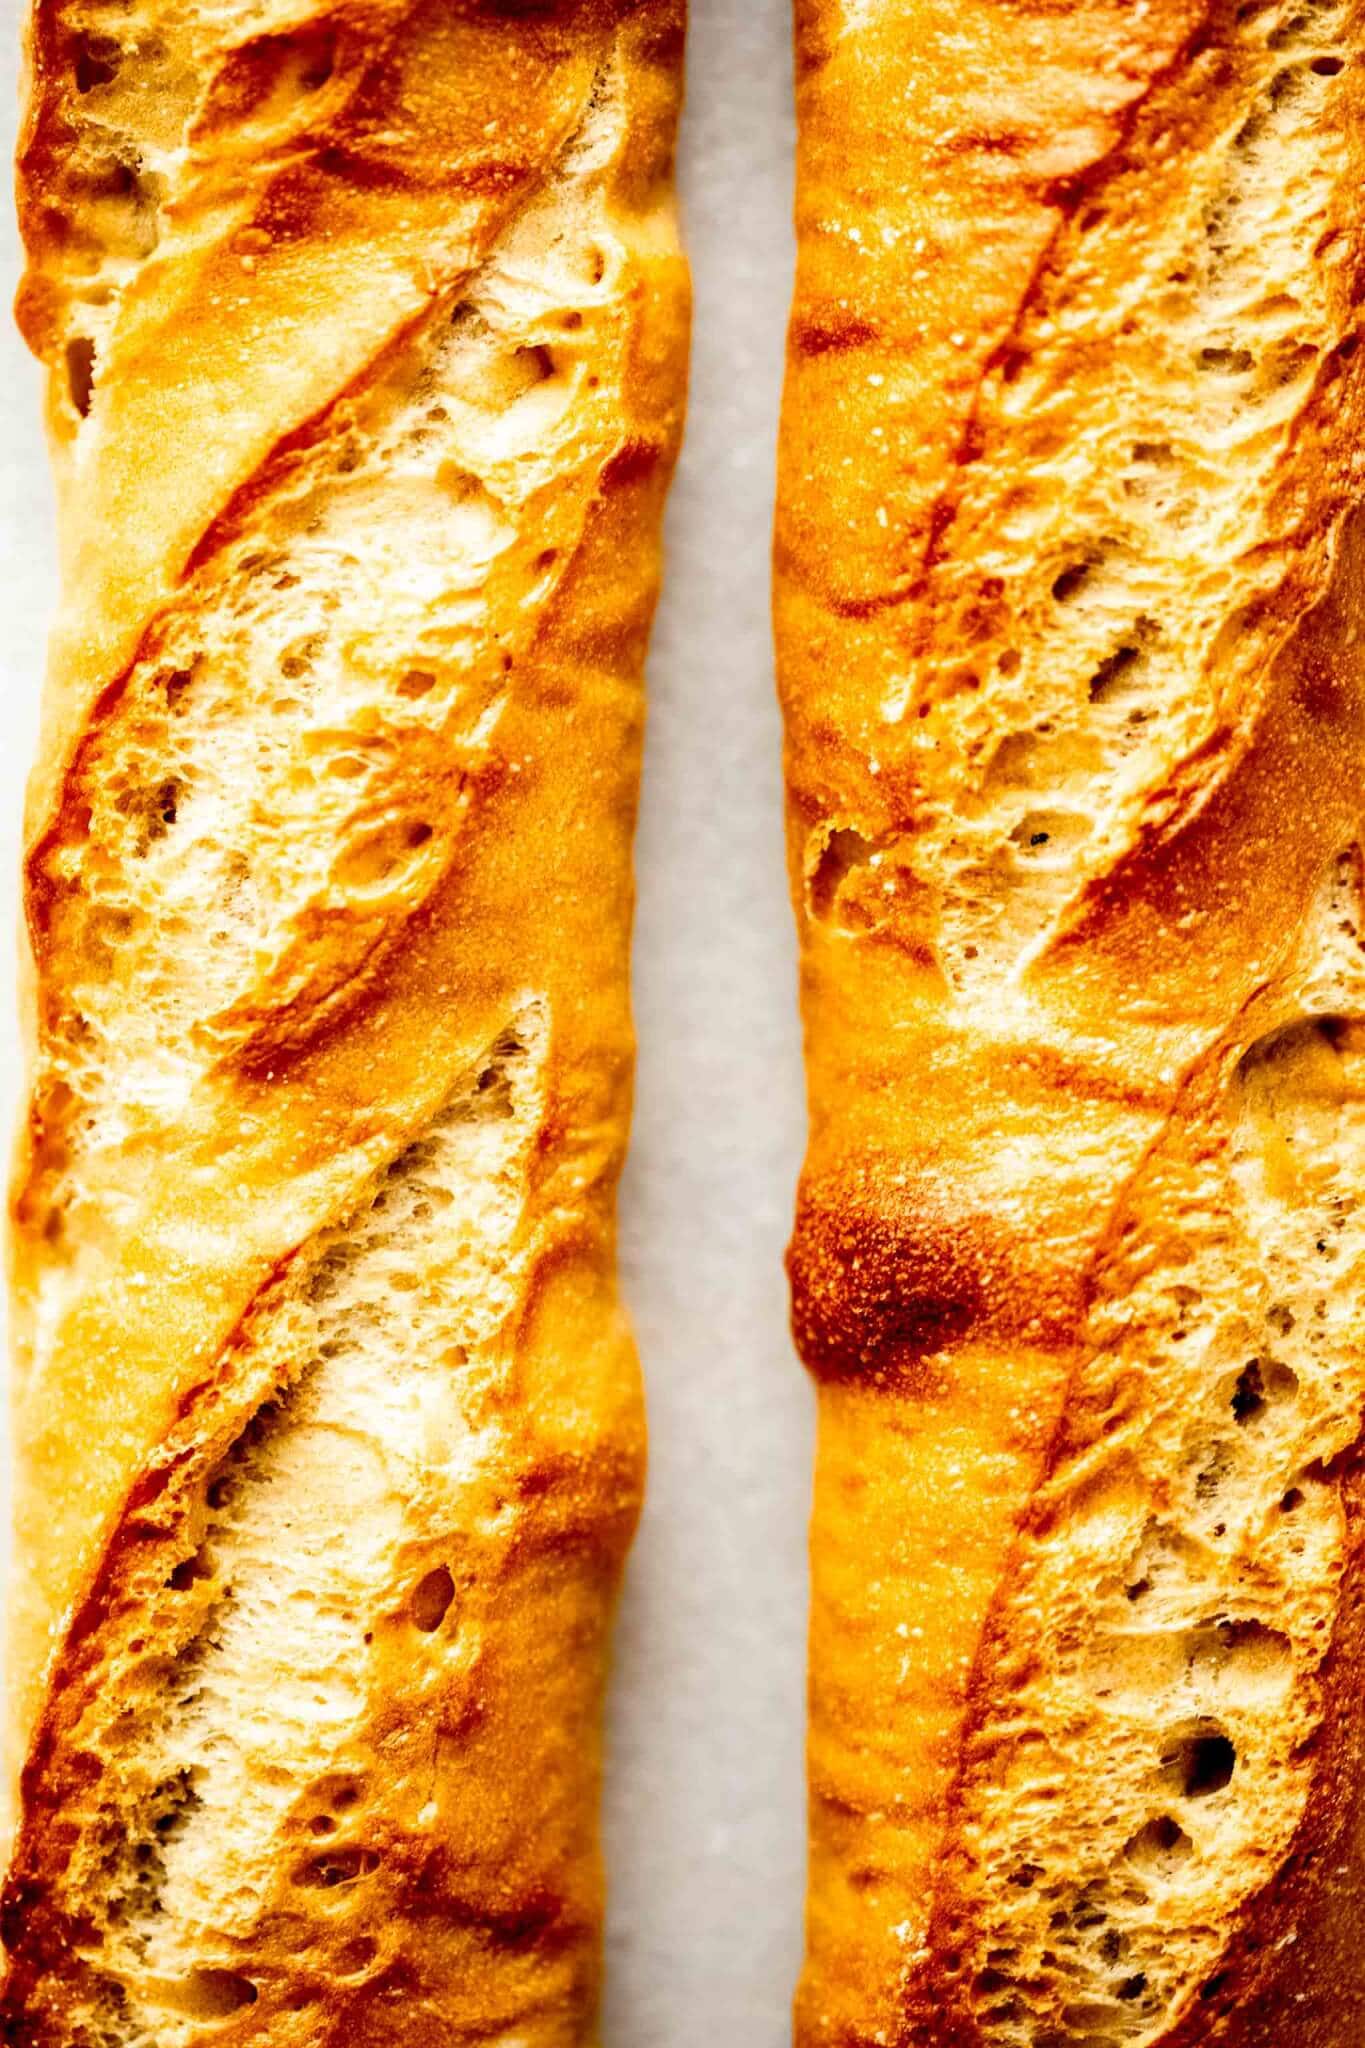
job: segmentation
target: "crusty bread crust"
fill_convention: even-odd
[[[599,1699],[610,1601],[638,1507],[644,1439],[634,1355],[614,1293],[614,1199],[630,1095],[626,968],[644,642],[656,590],[659,512],[680,426],[687,295],[670,198],[683,0],[132,0],[38,0],[18,189],[29,258],[19,318],[49,370],[65,585],[28,826],[33,1101],[14,1189],[18,1595],[11,1643],[22,1790],[3,1921],[10,1962],[0,2037],[28,2048],[499,2043],[569,2048],[591,2033],[601,1920],[595,1817]]]
[[[819,1386],[821,1429],[812,1540],[810,1948],[797,2011],[801,2048],[1206,2048],[1207,2043],[1344,2048],[1365,2030],[1361,1672],[1365,1049],[1360,562],[1365,11],[1356,0],[798,0],[799,254],[778,500],[776,610],[808,1047],[811,1140],[790,1261],[797,1339]]]

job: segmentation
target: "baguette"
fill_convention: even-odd
[[[803,2048],[1344,2048],[1365,2038],[1362,1411],[1365,1400],[1365,937],[1360,816],[1365,727],[1360,653],[1365,12],[1356,0],[859,0],[798,0],[799,248],[779,486],[775,605],[788,756],[791,871],[802,945],[811,1135],[790,1259],[796,1339],[818,1386],[820,1427],[812,1542],[809,1921],[796,2031]]]
[[[48,368],[65,584],[27,823],[33,1091],[14,1189],[18,1582],[11,1639],[19,1809],[2,1919],[9,1961],[0,2037],[25,2048],[487,2044],[567,2048],[592,2036],[601,1909],[595,1810],[605,1631],[642,1483],[643,1431],[635,1358],[614,1289],[614,1201],[631,1085],[626,974],[643,650],[657,582],[659,510],[680,427],[686,310],[670,183],[684,25],[682,0],[37,1],[20,163],[23,332]]]

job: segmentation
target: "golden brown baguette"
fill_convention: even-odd
[[[595,1813],[603,1638],[640,1491],[643,1437],[635,1360],[613,1287],[613,1205],[630,1092],[626,968],[643,647],[656,587],[659,508],[680,425],[686,299],[670,195],[684,0],[130,0],[38,0],[20,171],[24,332],[50,369],[65,585],[29,823],[28,914],[34,961],[32,1105],[15,1188],[19,1594],[12,1655],[23,1792],[3,1918],[10,1963],[0,2036],[25,2048],[482,2044],[575,2048],[591,2034],[601,1910]]]
[[[810,1950],[797,2013],[801,2048],[1347,2047],[1365,2036],[1361,1411],[1365,1398],[1365,907],[1362,903],[1361,465],[1365,11],[1357,0],[798,0],[800,259],[784,423],[776,610],[788,741],[792,875],[801,927],[812,1136],[790,1261],[798,1342],[819,1386],[820,1442],[812,1537]]]

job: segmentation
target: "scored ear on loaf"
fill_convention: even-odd
[[[458,2042],[575,2048],[592,2038],[602,1911],[596,1828],[600,1700],[611,1600],[638,1509],[644,1442],[636,1363],[614,1287],[614,1197],[628,1116],[631,1046],[626,981],[644,644],[657,587],[660,506],[680,431],[687,307],[670,180],[682,56],[683,0],[129,0],[35,0],[20,168],[23,331],[47,368],[64,580],[27,827],[32,1092],[15,1182],[17,1571],[10,1665],[19,1796],[4,1904],[0,2038],[20,2048],[357,2048]]]
[[[1365,938],[1362,554],[1365,10],[1356,0],[797,1],[799,255],[778,486],[776,613],[812,1127],[790,1260],[796,1338],[818,1386],[820,1425],[812,1542],[809,1943],[796,2020],[800,2048],[1349,2048],[1365,2027],[1365,1721],[1358,1698],[1365,1655]]]

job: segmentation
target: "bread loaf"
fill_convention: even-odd
[[[802,2048],[1345,2048],[1365,2036],[1364,1484],[1365,942],[1360,811],[1365,748],[1360,608],[1365,11],[1356,0],[798,0],[799,262],[782,451],[776,597],[813,1128],[790,1261],[797,1339],[819,1386],[820,1444],[812,1537],[810,1944],[797,2021]]]
[[[2,1925],[10,1959],[0,2038],[27,2048],[571,2046],[591,2034],[601,1905],[594,1816],[604,1634],[640,1491],[643,1438],[635,1361],[613,1287],[613,1205],[630,1090],[626,960],[643,647],[656,584],[659,509],[680,422],[686,296],[669,187],[683,0],[37,0],[20,168],[24,332],[49,369],[65,586],[28,827],[33,1095],[16,1183],[18,1586],[12,1656],[22,1791]]]

